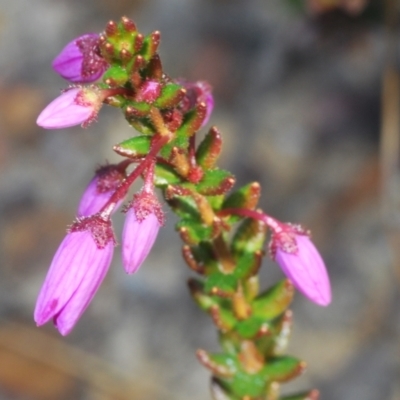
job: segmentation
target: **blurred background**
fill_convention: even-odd
[[[34,124],[39,111],[67,85],[51,70],[51,62],[66,43],[83,33],[103,31],[107,21],[125,15],[133,19],[144,34],[159,29],[163,35],[160,50],[166,72],[171,76],[211,82],[217,102],[210,123],[219,127],[223,135],[225,146],[220,165],[236,174],[239,184],[257,179],[263,186],[262,208],[283,221],[301,222],[312,229],[314,240],[325,258],[333,284],[333,304],[322,309],[297,294],[294,304],[294,328],[289,352],[309,362],[306,374],[284,388],[284,392],[317,387],[323,400],[399,400],[400,266],[399,83],[398,2],[394,0],[101,0],[0,0],[0,400],[37,400],[158,400],[209,399],[209,373],[198,364],[194,354],[197,348],[218,351],[216,332],[209,318],[196,308],[187,290],[186,281],[191,275],[180,256],[180,240],[174,231],[175,220],[172,212],[141,272],[129,277],[124,274],[118,250],[109,274],[88,310],[68,338],[61,337],[51,324],[36,329],[32,316],[36,297],[54,253],[73,218],[81,194],[99,164],[118,160],[111,146],[133,134],[117,109],[103,107],[97,123],[84,130],[79,127],[47,132]],[[262,275],[264,287],[283,277],[277,266],[266,258]],[[119,214],[115,221],[116,232],[120,235],[123,219]]]

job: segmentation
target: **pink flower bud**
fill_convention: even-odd
[[[80,36],[68,43],[54,60],[52,64],[53,68],[57,73],[70,82],[79,83],[89,83],[98,80],[103,74],[107,66],[107,62],[101,57],[99,49],[99,35],[94,33]]]
[[[102,103],[103,98],[99,89],[95,88],[73,88],[65,91],[48,105],[40,114],[37,119],[37,124],[46,129],[57,129],[64,128],[81,124],[84,127],[88,126],[96,117]]]
[[[164,224],[164,216],[160,205],[154,195],[146,193],[141,193],[137,195],[127,211],[122,237],[122,250],[123,262],[125,270],[128,274],[133,274],[138,270],[148,255],[156,239],[159,229]]]
[[[111,197],[117,187],[125,177],[125,174],[119,169],[117,165],[107,165],[98,169],[94,177],[89,184],[83,194],[78,209],[78,216],[89,216],[98,213]],[[113,211],[117,210],[124,200],[125,199],[121,199],[115,206]]]
[[[85,218],[74,223],[58,249],[54,257],[38,297],[34,314],[34,319],[39,327],[53,318],[54,324],[62,335],[67,335],[72,329],[91,301],[103,280],[111,263],[115,241],[110,221],[105,221],[98,218]]]
[[[139,102],[143,102],[152,103],[158,98],[161,92],[161,87],[159,82],[155,81],[148,80],[144,82],[143,82],[138,91],[135,97],[135,100]]]
[[[331,301],[331,291],[330,282],[324,262],[316,248],[308,236],[304,233],[299,233],[299,228],[285,225],[285,227],[293,230],[284,229],[282,232],[274,233],[271,242],[271,248],[274,258],[285,274],[292,282],[296,288],[312,301],[321,306],[327,306]]]

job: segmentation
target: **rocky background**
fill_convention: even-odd
[[[214,88],[216,107],[210,123],[217,125],[224,135],[225,147],[221,164],[236,174],[239,184],[255,179],[263,184],[262,208],[282,220],[301,222],[310,227],[329,268],[333,289],[333,304],[322,309],[298,295],[293,305],[295,323],[289,352],[309,362],[306,375],[283,387],[285,391],[319,387],[322,400],[399,400],[400,269],[399,246],[399,188],[396,120],[399,116],[397,78],[399,44],[388,48],[381,1],[342,1],[342,9],[323,12],[329,1],[310,0],[306,9],[300,0],[0,0],[0,400],[161,400],[209,400],[208,384],[209,374],[196,362],[195,349],[218,350],[216,335],[210,319],[196,308],[190,297],[185,283],[190,274],[180,257],[180,240],[174,231],[174,216],[168,212],[168,223],[161,232],[151,255],[137,275],[126,277],[118,255],[103,286],[73,332],[63,339],[51,325],[36,329],[32,317],[36,297],[52,257],[73,218],[81,194],[98,163],[117,160],[110,147],[133,134],[117,110],[104,107],[97,122],[84,131],[79,127],[47,132],[34,124],[39,111],[66,85],[51,69],[51,61],[67,42],[80,34],[101,31],[109,19],[118,19],[123,15],[133,18],[142,32],[162,31],[161,54],[165,69],[171,76],[208,80]],[[277,266],[266,258],[262,278],[265,286],[283,277]],[[388,127],[387,148],[379,151],[381,126]],[[123,217],[119,214],[115,226],[120,233]],[[381,92],[384,76],[387,90]],[[388,72],[388,61],[395,67]]]

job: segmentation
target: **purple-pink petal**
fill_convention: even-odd
[[[82,89],[74,88],[64,92],[50,103],[40,114],[37,119],[37,124],[42,127],[48,129],[58,129],[78,125],[85,122],[91,118],[95,109],[91,105],[86,106],[77,104],[76,99]]]
[[[78,216],[89,216],[95,214],[100,211],[103,206],[107,203],[113,192],[114,191],[99,192],[97,188],[98,178],[94,177],[85,190],[81,198],[78,208]]]
[[[38,297],[34,314],[34,319],[38,326],[44,324],[53,318],[56,325],[61,334],[65,335],[70,332],[88,305],[98,289],[108,270],[112,258],[114,243],[109,241],[104,248],[99,249],[89,231],[75,231],[67,234],[56,253]]]
[[[54,70],[65,79],[71,82],[78,83],[89,83],[98,80],[102,75],[105,69],[104,64],[98,61],[99,56],[90,52],[83,52],[81,47],[78,44],[81,43],[90,45],[96,43],[99,37],[99,34],[87,34],[76,38],[66,45],[63,49],[53,61],[52,65]],[[85,68],[85,63],[96,67],[88,73]],[[90,57],[90,60],[86,60],[85,58]]]
[[[123,231],[122,240],[122,250],[123,262],[125,270],[128,274],[132,274],[136,272],[148,255],[156,239],[160,227],[160,223],[156,215],[152,213],[141,221],[138,221],[133,208],[130,208],[126,214],[126,218]]]
[[[305,235],[296,235],[296,239],[298,250],[296,253],[289,253],[284,251],[278,247],[276,251],[275,259],[285,274],[292,282],[296,288],[312,301],[322,306],[327,306],[331,301],[331,290],[330,283],[326,268],[323,260],[309,237]]]

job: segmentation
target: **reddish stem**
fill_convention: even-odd
[[[144,189],[143,187],[144,192],[152,194],[154,193],[154,173],[155,163],[156,159],[154,157],[152,161],[149,165],[146,172],[145,173],[145,178]]]
[[[130,173],[124,181],[122,181],[108,201],[103,207],[100,211],[100,216],[105,220],[109,218],[115,206],[126,194],[132,184],[143,172],[149,165],[150,163],[154,162],[154,158],[162,147],[171,139],[167,136],[161,136],[157,135],[153,138],[153,142],[150,151],[140,164]]]
[[[262,221],[272,229],[276,233],[280,233],[283,229],[283,224],[272,217],[264,213],[255,210],[251,210],[242,208],[228,208],[217,212],[218,216],[235,215],[251,218]]]

